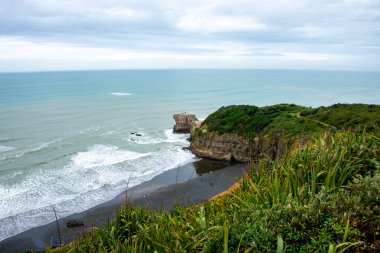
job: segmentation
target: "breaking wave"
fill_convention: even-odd
[[[133,95],[131,93],[127,93],[117,92],[113,92],[115,93],[111,93],[111,95],[118,96],[128,96]]]

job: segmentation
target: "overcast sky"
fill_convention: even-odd
[[[0,72],[91,69],[182,68],[232,68],[285,69],[380,70],[380,0],[202,0],[196,1],[172,0],[13,0],[0,0]]]

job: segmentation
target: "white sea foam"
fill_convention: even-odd
[[[188,139],[190,135],[188,134],[179,134],[173,133],[173,129],[168,129],[164,131],[164,135],[162,137],[162,133],[161,131],[161,136],[158,136],[154,137],[141,131],[137,131],[137,134],[130,134],[128,138],[124,138],[129,141],[137,144],[146,145],[151,145],[163,143],[171,143],[181,145],[187,144],[188,143],[187,139]]]
[[[133,94],[130,93],[116,92],[112,93],[111,94],[111,95],[120,96],[129,96]]]
[[[173,143],[179,143],[184,144],[188,143],[187,139],[191,136],[188,134],[180,134],[174,133],[172,129],[167,129],[166,131],[165,129],[166,142]]]
[[[85,135],[90,135],[94,133],[95,132],[100,130],[100,127],[98,126],[91,126],[93,127],[89,127],[83,128],[78,130],[78,134]]]
[[[196,158],[191,152],[183,150],[180,146],[176,147],[172,147],[163,149],[153,154],[152,155],[152,159],[147,159],[141,162],[140,166],[140,170],[144,175],[144,177],[140,177],[139,183],[148,180],[161,173],[169,169],[175,168],[182,165],[195,160]]]
[[[8,155],[6,155],[0,158],[1,162],[2,161],[9,159],[16,158],[23,156],[25,153],[21,151],[22,152],[15,153]]]
[[[121,130],[119,129],[117,130],[112,130],[104,132],[98,135],[101,136],[106,136],[119,135],[121,134]]]
[[[61,138],[48,142],[39,144],[34,147],[32,147],[25,152],[26,153],[27,153],[35,152],[43,150],[47,148],[52,144],[56,143],[62,140],[62,138]]]
[[[0,145],[0,153],[9,151],[14,149],[16,148],[6,146],[1,144]]]
[[[130,141],[131,141],[138,144],[143,145],[151,145],[158,144],[164,142],[164,140],[157,138],[153,138],[149,136],[132,136],[130,137]]]
[[[163,136],[162,141],[167,144],[162,147],[150,149],[150,153],[140,153],[120,148],[112,145],[92,145],[87,150],[74,154],[63,167],[53,168],[43,168],[35,170],[20,181],[11,185],[0,184],[0,228],[0,240],[4,239],[34,227],[54,221],[54,214],[51,207],[53,204],[60,218],[78,212],[83,211],[115,197],[120,193],[124,191],[127,186],[131,187],[152,178],[166,170],[182,165],[195,159],[194,155],[190,152],[182,150],[186,140],[186,135],[173,135],[168,129]]]
[[[37,144],[33,146],[29,147],[19,151],[20,152],[12,152],[12,153],[1,158],[0,159],[0,160],[4,160],[16,158],[32,153],[44,150],[48,148],[49,148],[50,145],[58,142],[62,140],[62,138],[60,138],[49,142]],[[4,146],[0,144],[0,153],[3,152],[14,150],[15,150],[15,148],[9,147]],[[1,151],[1,146],[2,146],[8,149],[4,151]]]
[[[161,138],[151,136],[151,134],[147,134],[140,129],[137,131],[132,133],[126,138],[125,139],[130,142],[142,145],[152,145],[161,143],[165,142],[165,140]]]
[[[149,153],[142,154],[140,153],[125,150],[121,150],[114,146],[108,145],[95,145],[87,149],[89,150],[84,152],[80,152],[72,158],[72,160],[76,166],[86,168],[91,168],[96,166],[100,166],[109,165],[120,163],[128,160],[132,160],[137,159],[141,157],[149,155]]]

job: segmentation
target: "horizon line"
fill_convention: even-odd
[[[13,71],[0,71],[0,74],[21,74],[44,73],[49,73],[72,72],[85,72],[120,71],[160,71],[181,70],[245,70],[268,71],[314,71],[337,72],[372,72],[379,73],[380,70],[360,70],[338,69],[311,69],[303,68],[305,69],[299,68],[300,69],[294,68],[219,68],[214,68],[126,68],[104,69],[74,69],[40,70]]]

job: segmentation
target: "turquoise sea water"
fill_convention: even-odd
[[[54,220],[51,204],[55,207],[60,217],[84,210],[113,198],[127,187],[143,182],[164,171],[196,159],[190,152],[181,149],[188,144],[186,135],[174,135],[171,130],[174,122],[171,116],[175,113],[185,111],[194,113],[201,119],[221,106],[232,104],[252,104],[261,106],[279,103],[293,103],[309,106],[329,105],[335,103],[371,103],[380,104],[380,72],[301,71],[271,70],[133,70],[127,71],[96,71],[0,74],[0,240],[28,229]],[[137,136],[131,132],[142,134]]]

